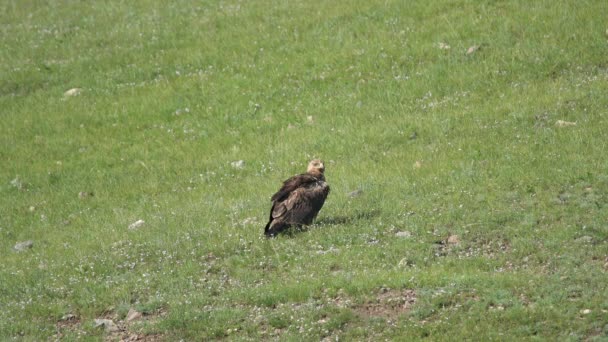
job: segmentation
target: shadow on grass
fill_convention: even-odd
[[[372,219],[380,214],[379,210],[375,209],[361,212],[349,216],[343,215],[328,217],[324,217],[316,221],[312,225],[306,226],[293,226],[279,233],[274,237],[282,236],[292,238],[304,232],[306,232],[312,229],[323,229],[329,226],[348,225],[359,221]]]
[[[342,225],[351,224],[358,221],[366,220],[370,220],[379,215],[381,211],[374,209],[366,211],[360,212],[353,215],[342,215],[329,217],[325,217],[315,222],[315,226],[338,225]]]

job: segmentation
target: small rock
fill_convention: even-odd
[[[582,313],[580,314],[587,315],[589,314],[593,311],[589,309],[585,309],[580,311]]]
[[[93,192],[89,192],[81,191],[83,192],[79,192],[79,197],[80,199],[84,199],[88,197],[93,197],[94,195],[94,193]]]
[[[80,88],[74,88],[67,90],[63,95],[67,97],[76,96],[80,94],[82,89]]]
[[[562,120],[557,120],[555,124],[557,127],[561,127],[576,126],[577,123],[575,122],[570,122]]]
[[[236,169],[243,169],[245,164],[246,163],[242,160],[237,160],[239,161],[235,161],[231,162],[231,166]]]
[[[119,331],[119,329],[117,325],[111,320],[107,319],[95,319],[94,322],[94,328],[103,327],[106,332],[114,332]]]
[[[74,319],[77,317],[73,314],[66,314],[61,317],[60,321],[69,321]]]
[[[406,238],[408,238],[412,236],[411,232],[407,231],[400,231],[396,233],[395,232],[395,237]]]
[[[340,251],[340,249],[335,248],[332,246],[327,250],[318,250],[316,253],[321,255],[329,253],[339,253]]]
[[[144,225],[145,223],[145,221],[140,219],[134,222],[127,227],[130,229],[136,229]]]
[[[183,113],[189,113],[190,111],[191,110],[187,107],[183,109],[177,109],[173,114],[176,116],[178,116],[182,114]]]
[[[439,42],[438,45],[439,48],[443,50],[449,50],[451,47],[447,44],[443,42]]]
[[[15,251],[20,252],[24,251],[33,247],[33,242],[32,240],[28,240],[26,241],[20,242],[15,245],[14,248]]]
[[[307,116],[307,121],[309,124],[313,124],[314,122],[314,120],[313,116]]]
[[[587,235],[579,237],[575,240],[576,242],[585,243],[591,243],[593,241],[593,237]]]
[[[413,140],[417,139],[418,135],[416,131],[415,131],[409,136],[409,140]]]
[[[257,224],[257,219],[254,217],[249,217],[245,219],[242,222],[243,225]]]
[[[558,200],[560,203],[564,203],[568,202],[571,196],[572,195],[566,192],[563,192],[558,195]]]
[[[407,267],[413,265],[413,264],[408,258],[404,258],[400,260],[398,264],[399,267]]]
[[[479,49],[480,46],[479,45],[476,45],[469,47],[467,50],[466,54],[469,55],[475,52]]]
[[[413,168],[416,169],[420,169],[422,167],[422,163],[421,161],[417,161],[413,164]]]
[[[455,244],[459,244],[460,240],[458,235],[450,235],[447,240],[447,243],[455,245]]]
[[[363,192],[363,190],[359,189],[352,191],[348,193],[347,194],[348,197],[353,198],[360,196]]]
[[[138,312],[138,311],[131,308],[127,314],[126,319],[127,322],[129,322],[140,318],[144,315],[140,312]]]
[[[22,190],[23,188],[23,184],[19,177],[17,177],[12,180],[11,179],[10,185],[18,189],[18,190]]]

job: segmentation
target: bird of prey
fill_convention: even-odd
[[[292,226],[298,227],[311,224],[321,209],[330,191],[330,186],[326,183],[324,174],[325,168],[323,162],[318,159],[313,159],[308,165],[307,172],[292,177],[284,181],[282,187],[271,197],[272,205],[269,219],[264,232],[267,237],[272,237]]]

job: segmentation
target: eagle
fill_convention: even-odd
[[[324,173],[325,168],[323,162],[318,159],[313,159],[308,165],[306,173],[300,174],[292,177],[284,181],[282,186],[271,198],[272,206],[269,219],[264,232],[267,237],[272,237],[292,226],[300,227],[311,224],[321,209],[330,191],[330,186],[326,183]]]

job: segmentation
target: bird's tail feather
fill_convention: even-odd
[[[284,222],[280,221],[276,221],[270,220],[266,226],[264,232],[267,237],[273,237],[289,227],[290,225]]]

